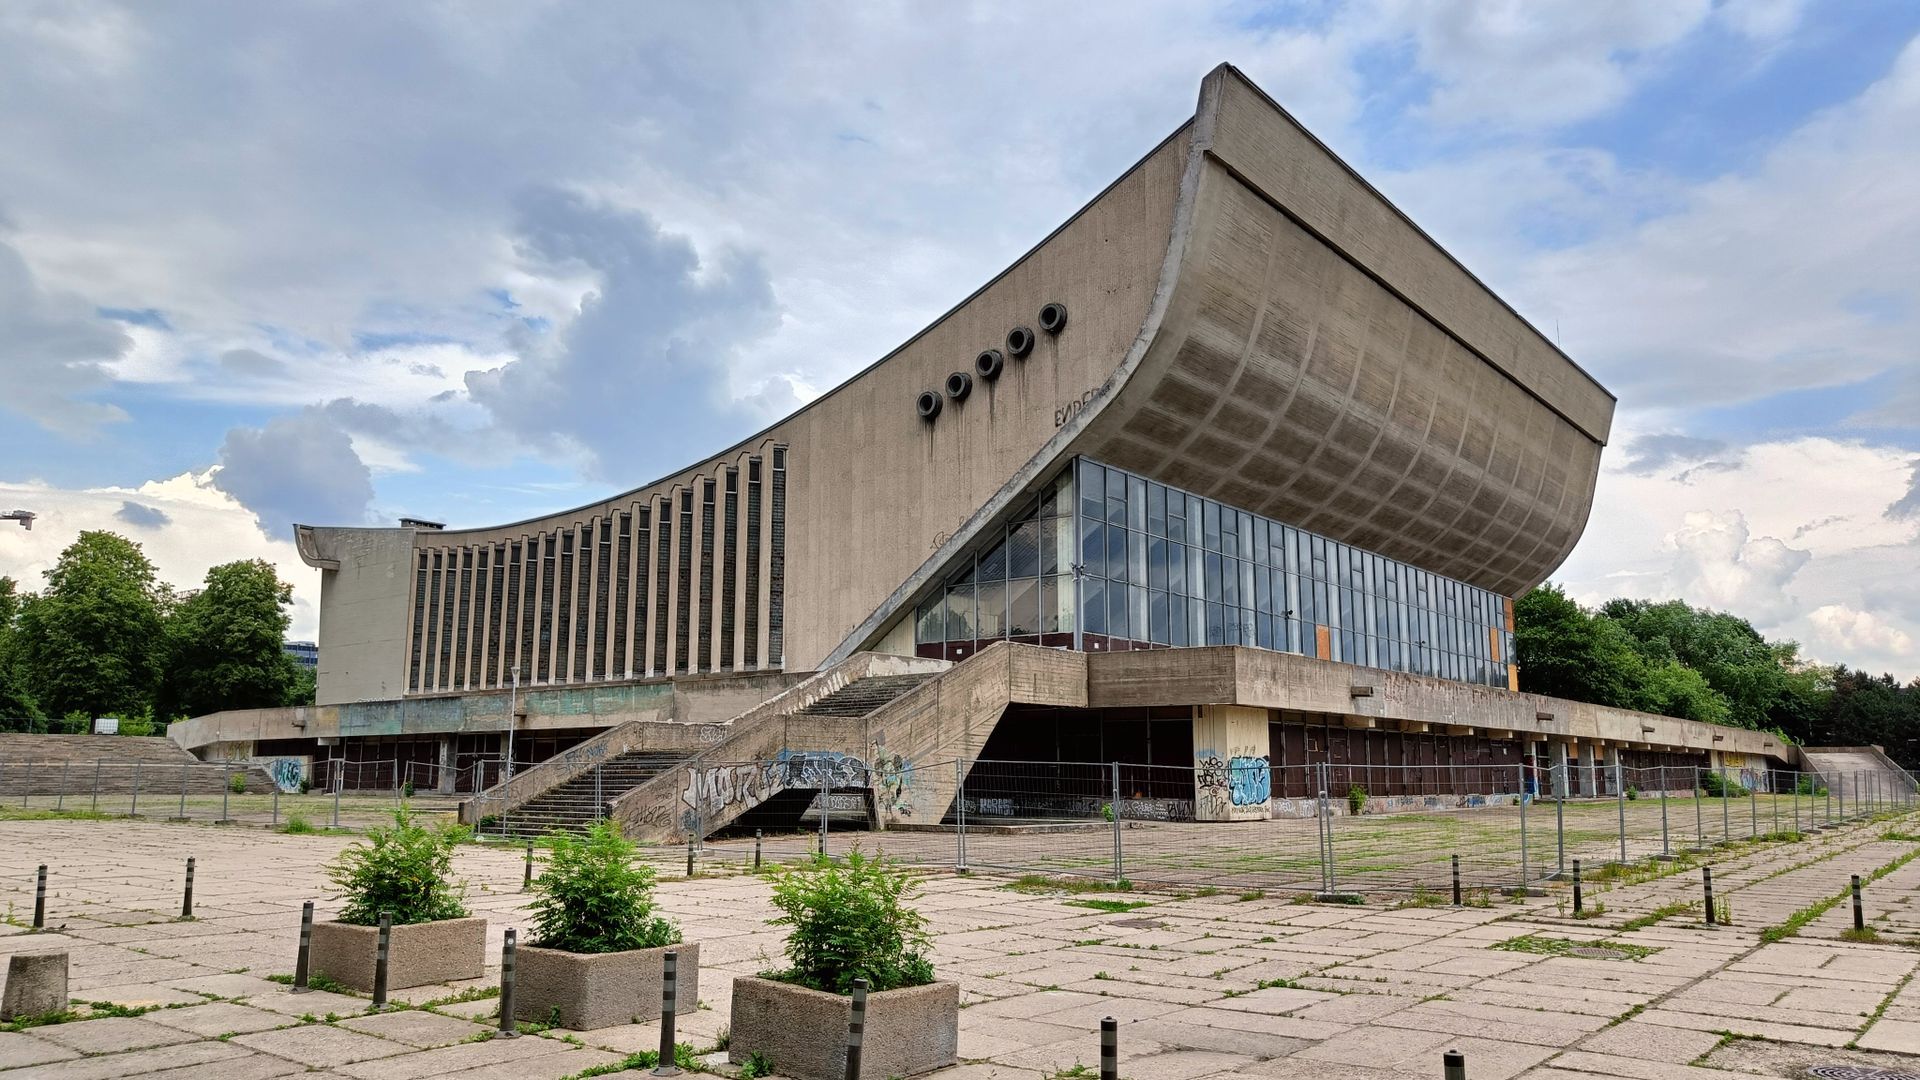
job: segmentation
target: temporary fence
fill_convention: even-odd
[[[183,822],[206,822],[277,826],[297,817],[316,827],[359,827],[386,817],[399,802],[410,799],[419,809],[446,810],[456,805],[451,798],[436,797],[430,789],[391,782],[406,773],[394,762],[315,762],[312,768],[284,759],[265,764],[241,761],[221,763],[110,759],[0,759],[0,811],[76,815],[123,816]],[[378,788],[371,783],[376,775],[389,781]]]
[[[799,797],[786,788],[788,826],[777,832],[741,827],[742,818],[691,825],[688,863],[790,860],[821,851],[839,855],[856,845],[915,866],[1149,883],[1238,891],[1448,893],[1455,885],[1470,896],[1525,888],[1569,876],[1574,860],[1602,878],[1741,842],[1793,838],[1809,831],[1914,808],[1915,787],[1906,777],[1886,772],[1828,776],[1779,770],[1756,773],[1678,766],[1637,769],[1611,764],[1420,766],[1355,766],[1327,763],[1274,767],[1253,757],[1187,767],[1109,763],[964,760],[918,767],[916,783],[948,783],[956,794],[939,824],[891,819],[877,832],[867,822],[885,811],[871,778],[850,776]],[[794,831],[791,813],[804,807],[806,831]]]

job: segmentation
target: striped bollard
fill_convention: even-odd
[[[302,916],[292,992],[298,994],[311,992],[308,984],[314,909],[314,902],[310,900],[303,903]]]
[[[193,902],[194,882],[196,862],[195,857],[189,856],[186,863],[183,902],[181,914],[181,919],[191,919],[193,915]]]
[[[46,893],[47,877],[48,870],[46,864],[38,864],[33,922],[33,929],[38,930],[43,929],[45,924]]]
[[[1583,913],[1583,890],[1581,876],[1581,860],[1577,858],[1572,860],[1573,914],[1577,917]]]
[[[1709,926],[1715,925],[1716,921],[1711,873],[1711,867],[1702,867],[1705,910],[1705,924]]]
[[[518,1037],[516,1022],[514,996],[516,971],[517,931],[510,927],[505,932],[502,956],[498,1033],[498,1037],[507,1038]]]
[[[1118,1080],[1117,1064],[1117,1020],[1110,1016],[1102,1019],[1100,1028],[1101,1080]]]
[[[386,1007],[388,998],[388,980],[392,917],[390,912],[382,911],[379,917],[374,979],[371,1007],[372,1011],[381,1011]]]
[[[669,950],[664,955],[661,988],[661,1030],[657,1065],[651,1074],[657,1076],[676,1076],[681,1073],[675,1062],[675,1023],[677,1016],[677,972],[678,950]]]
[[[1443,1064],[1444,1080],[1466,1080],[1465,1059],[1464,1054],[1456,1050],[1448,1050],[1443,1055]]]
[[[868,981],[857,977],[854,981],[848,1030],[845,1080],[859,1080],[868,992]]]

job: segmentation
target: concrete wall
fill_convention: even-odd
[[[393,698],[405,693],[409,596],[414,539],[413,529],[328,529],[320,539],[326,558],[338,567],[322,573],[319,639],[322,644],[316,674],[316,701],[324,703]],[[301,542],[303,558],[308,544]]]
[[[1194,719],[1195,819],[1201,821],[1261,820],[1270,816],[1268,803],[1272,796],[1268,710],[1236,705],[1202,705]]]
[[[458,696],[414,698],[307,707],[227,711],[172,724],[167,734],[179,747],[203,753],[216,743],[248,745],[258,741],[281,739],[505,732],[511,694],[507,692],[485,692]],[[735,676],[706,676],[523,691],[517,695],[521,732],[617,725],[631,721],[712,724],[727,722],[807,678],[807,673],[770,672]]]

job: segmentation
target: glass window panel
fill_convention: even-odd
[[[1159,537],[1150,537],[1147,542],[1147,573],[1146,582],[1152,589],[1163,590],[1168,589],[1168,579],[1167,556],[1168,541]]]
[[[1122,527],[1110,525],[1107,531],[1107,553],[1106,576],[1113,580],[1120,581],[1126,579],[1128,563],[1127,544],[1127,533]]]
[[[1257,636],[1256,643],[1258,647],[1271,650],[1276,648],[1276,621],[1274,617],[1268,614],[1259,614],[1256,622]]]
[[[1189,644],[1188,598],[1184,595],[1169,594],[1169,622],[1168,626],[1169,644],[1178,647],[1183,647]]]
[[[1036,546],[1037,572],[1042,575],[1056,574],[1062,567],[1059,548],[1063,537],[1070,537],[1072,525],[1069,520],[1043,519],[1036,523],[1037,533]],[[1071,563],[1071,551],[1069,546],[1067,562]]]
[[[973,554],[969,553],[959,558],[955,573],[948,580],[948,585],[953,585],[971,582],[976,578],[976,566]]]
[[[1185,495],[1180,492],[1163,489],[1166,503],[1167,537],[1185,542],[1187,521]]]
[[[1243,606],[1251,608],[1255,606],[1255,597],[1254,574],[1256,567],[1252,562],[1242,561],[1237,564],[1239,580],[1238,598],[1237,602]]]
[[[1270,534],[1271,523],[1264,517],[1254,518],[1253,545],[1248,557],[1263,565],[1271,565]]]
[[[1047,577],[1040,581],[1041,633],[1071,633],[1074,626],[1073,608],[1074,582],[1070,577]]]
[[[946,640],[951,641],[973,640],[975,635],[974,587],[969,585],[949,588],[946,596],[947,616]]]
[[[1223,557],[1221,561],[1222,578],[1220,591],[1222,603],[1238,607],[1242,602],[1240,588],[1240,576],[1239,569],[1242,564],[1235,559]]]
[[[1081,494],[1081,515],[1084,517],[1105,519],[1105,471],[1101,466],[1082,459],[1079,477],[1079,486]]]
[[[1274,571],[1269,567],[1263,565],[1255,568],[1255,609],[1264,615],[1274,613],[1273,596]]]
[[[992,639],[1004,636],[1006,624],[1006,608],[1007,590],[1004,582],[982,582],[976,585],[976,639]]]
[[[1006,573],[1006,542],[1004,538],[998,543],[993,544],[980,554],[978,565],[977,580],[984,581],[995,581],[1004,580]]]
[[[1166,489],[1158,484],[1148,484],[1147,529],[1151,535],[1165,537],[1167,528],[1167,512]]]
[[[1186,541],[1190,547],[1198,547],[1202,545],[1203,519],[1202,501],[1196,495],[1186,497],[1187,507],[1187,532]]]
[[[1040,550],[1041,522],[1037,520],[1028,520],[1015,525],[1010,531],[1007,544],[1006,573],[1008,578],[1032,578],[1040,574]]]
[[[1187,549],[1187,593],[1197,598],[1205,596],[1207,578],[1204,569],[1205,552],[1197,545],[1189,545]]]
[[[1150,593],[1149,632],[1149,640],[1157,644],[1167,645],[1171,643],[1169,627],[1169,596],[1165,592],[1156,590]]]
[[[1218,603],[1221,599],[1221,557],[1217,552],[1210,550],[1204,553],[1203,589],[1199,592],[1208,602]]]
[[[1255,542],[1254,516],[1247,512],[1241,511],[1237,513],[1239,542],[1237,557],[1244,559],[1254,559],[1258,557]]]
[[[1106,517],[1110,524],[1124,525],[1127,519],[1126,499],[1127,495],[1127,476],[1117,470],[1109,469],[1106,476]]]
[[[1224,612],[1222,605],[1215,603],[1206,603],[1204,607],[1204,640],[1208,646],[1217,646],[1225,643]]]
[[[1037,579],[1011,579],[1007,585],[1007,616],[1006,631],[1009,636],[1030,636],[1040,634],[1041,614],[1039,603],[1040,587]]]
[[[1128,580],[1135,585],[1145,585],[1147,581],[1147,538],[1144,533],[1131,532],[1127,533],[1128,550]]]
[[[1079,582],[1083,602],[1081,625],[1084,633],[1103,634],[1107,632],[1105,584],[1103,580],[1097,577],[1082,577]]]
[[[1206,603],[1196,596],[1188,599],[1188,635],[1190,643],[1197,645],[1206,643],[1207,639],[1206,623]]]
[[[936,595],[923,604],[916,613],[915,643],[942,642],[945,638],[945,609],[942,595]]]
[[[1129,604],[1129,593],[1125,586],[1117,582],[1109,582],[1106,591],[1108,622],[1107,633],[1112,637],[1125,638],[1129,636],[1128,616]]]
[[[1144,532],[1146,528],[1147,506],[1147,496],[1146,481],[1137,477],[1128,477],[1127,505],[1128,512],[1127,523],[1130,530]]]
[[[1210,552],[1218,552],[1221,547],[1220,510],[1218,504],[1209,501],[1202,504],[1203,541],[1205,549]]]
[[[1149,636],[1149,623],[1148,619],[1149,599],[1148,589],[1138,585],[1131,585],[1127,593],[1130,607],[1129,622],[1130,637],[1136,640],[1145,641]]]
[[[1182,544],[1169,540],[1166,545],[1167,557],[1167,588],[1174,593],[1184,595],[1190,594],[1191,590],[1187,582],[1187,548]]]
[[[1081,524],[1082,543],[1079,562],[1084,573],[1096,577],[1104,577],[1106,573],[1107,528],[1100,520],[1083,520]]]
[[[1221,507],[1221,535],[1219,547],[1223,554],[1233,557],[1240,557],[1242,549],[1239,544],[1235,512],[1231,508]]]

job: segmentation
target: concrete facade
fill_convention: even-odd
[[[1224,65],[1205,78],[1195,116],[1031,252],[911,340],[800,412],[720,454],[605,502],[513,525],[468,530],[295,528],[302,557],[324,571],[319,701],[327,705],[503,687],[586,683],[702,672],[824,668],[861,649],[910,649],[910,615],[959,557],[1073,457],[1084,455],[1511,597],[1543,579],[1580,536],[1614,399],[1235,70]],[[1067,315],[1050,333],[1041,313],[1056,303]],[[1033,344],[1019,356],[1008,333],[1024,329]],[[924,391],[939,407],[929,420],[914,407]]]

